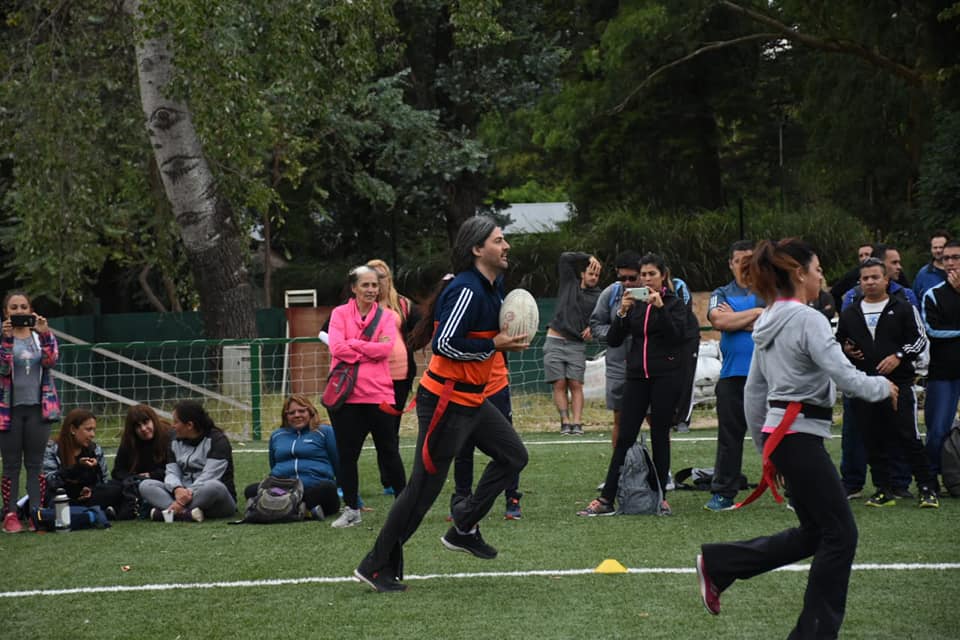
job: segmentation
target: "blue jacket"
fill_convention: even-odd
[[[337,473],[339,469],[339,460],[334,431],[330,425],[322,424],[314,432],[308,428],[298,430],[290,426],[282,426],[272,433],[269,445],[269,453],[270,475],[283,478],[299,478],[305,487],[317,486],[322,481],[336,482]]]
[[[732,377],[746,377],[749,372],[754,349],[754,343],[751,331],[741,329],[736,331],[721,331],[720,348],[722,356],[721,379]],[[764,301],[755,293],[746,288],[740,287],[734,279],[727,284],[714,290],[710,297],[707,314],[708,319],[711,312],[721,304],[726,304],[735,312],[745,311],[754,308],[765,307]]]
[[[932,263],[928,263],[920,269],[914,279],[912,290],[918,299],[922,299],[926,291],[940,283],[946,281],[946,272],[942,269],[938,268]]]
[[[483,389],[489,380],[494,360],[494,337],[500,332],[499,315],[503,299],[503,274],[492,282],[473,267],[458,274],[442,292],[437,300],[434,318],[436,328],[432,344],[433,353],[427,371],[420,381],[421,387],[438,396],[442,395],[445,380],[451,380],[468,387],[455,387],[450,396],[450,401],[465,406],[477,407],[484,402]]]

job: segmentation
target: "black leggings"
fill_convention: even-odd
[[[397,411],[403,411],[406,407],[406,402],[412,387],[412,379],[406,379],[404,380],[394,380],[393,385],[395,398],[394,407]],[[381,485],[385,488],[391,487],[389,480],[388,460],[378,450],[377,455],[378,466],[380,473]],[[402,415],[392,416],[394,432],[398,435],[400,430]]]
[[[398,438],[394,428],[393,417],[380,410],[378,405],[370,404],[347,404],[338,410],[330,413],[332,424],[336,437],[341,469],[338,478],[343,490],[344,503],[354,509],[358,509],[358,460],[365,440],[368,434],[372,434],[378,455],[383,457],[387,470],[387,480],[398,496],[406,486],[406,478],[403,463],[399,453]]]
[[[838,473],[820,437],[803,433],[786,435],[770,457],[788,486],[799,525],[776,534],[740,542],[702,545],[704,563],[712,580],[722,591],[736,580],[743,580],[813,556],[801,612],[790,638],[836,638],[844,617],[849,579],[858,541],[857,527]]]
[[[670,429],[678,397],[681,393],[682,371],[678,370],[675,375],[652,378],[628,378],[625,383],[620,428],[601,496],[611,504],[617,495],[620,471],[628,450],[637,441],[643,421],[649,407],[651,428],[652,456],[661,487],[666,487],[670,463]]]

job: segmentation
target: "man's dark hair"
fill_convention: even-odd
[[[614,265],[616,269],[631,269],[639,271],[641,255],[637,252],[632,250],[627,250],[616,256]]]
[[[885,261],[885,257],[887,252],[891,250],[897,250],[896,247],[881,243],[876,243],[872,245],[872,257],[877,258],[882,261]]]
[[[472,252],[473,248],[482,246],[486,240],[498,225],[490,216],[479,215],[467,219],[460,225],[452,250],[452,265],[455,273],[469,270],[473,266],[475,257]]]
[[[947,242],[951,241],[953,239],[951,235],[948,230],[942,229],[937,229],[931,233],[929,237],[929,241],[931,241],[935,238],[941,237],[945,238]]]
[[[754,243],[749,240],[738,240],[733,243],[730,247],[729,254],[729,258],[732,259],[735,252],[740,251],[752,251],[754,248]]]
[[[960,247],[960,240],[949,240],[945,245],[945,249],[949,247]]]
[[[863,269],[871,267],[880,267],[884,275],[886,275],[886,266],[884,260],[881,259],[874,256],[871,256],[862,262],[859,267],[861,273]]]

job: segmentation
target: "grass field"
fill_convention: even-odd
[[[674,517],[630,516],[582,519],[573,513],[594,496],[609,459],[609,434],[593,430],[580,440],[547,433],[525,433],[531,461],[522,478],[524,520],[503,521],[501,500],[482,525],[485,538],[500,549],[499,558],[488,562],[441,548],[448,492],[444,493],[406,549],[408,593],[379,595],[347,577],[373,542],[392,500],[380,494],[372,450],[361,457],[361,493],[373,509],[359,527],[334,531],[328,522],[234,527],[217,520],[200,524],[123,522],[106,531],[0,536],[0,616],[3,638],[333,638],[784,638],[798,615],[807,573],[801,566],[735,584],[724,594],[722,615],[709,616],[700,604],[692,562],[701,542],[756,537],[794,525],[795,516],[768,495],[741,512],[709,513],[701,508],[708,495],[688,490],[670,493]],[[842,638],[931,640],[960,637],[955,607],[960,593],[959,501],[946,498],[940,510],[923,510],[901,501],[892,509],[869,509],[860,502],[852,505],[861,531]],[[702,428],[673,438],[673,469],[713,465],[715,430]],[[253,443],[235,448],[238,488],[266,474],[265,443]],[[605,559],[615,559],[632,570],[626,575],[601,575],[591,571]],[[758,477],[759,458],[747,442],[745,472],[752,481]],[[403,454],[409,470],[413,440],[404,429]],[[838,438],[829,444],[835,460],[840,460]]]

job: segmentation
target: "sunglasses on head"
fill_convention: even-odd
[[[616,278],[620,282],[634,282],[639,279],[639,275],[621,275]]]

